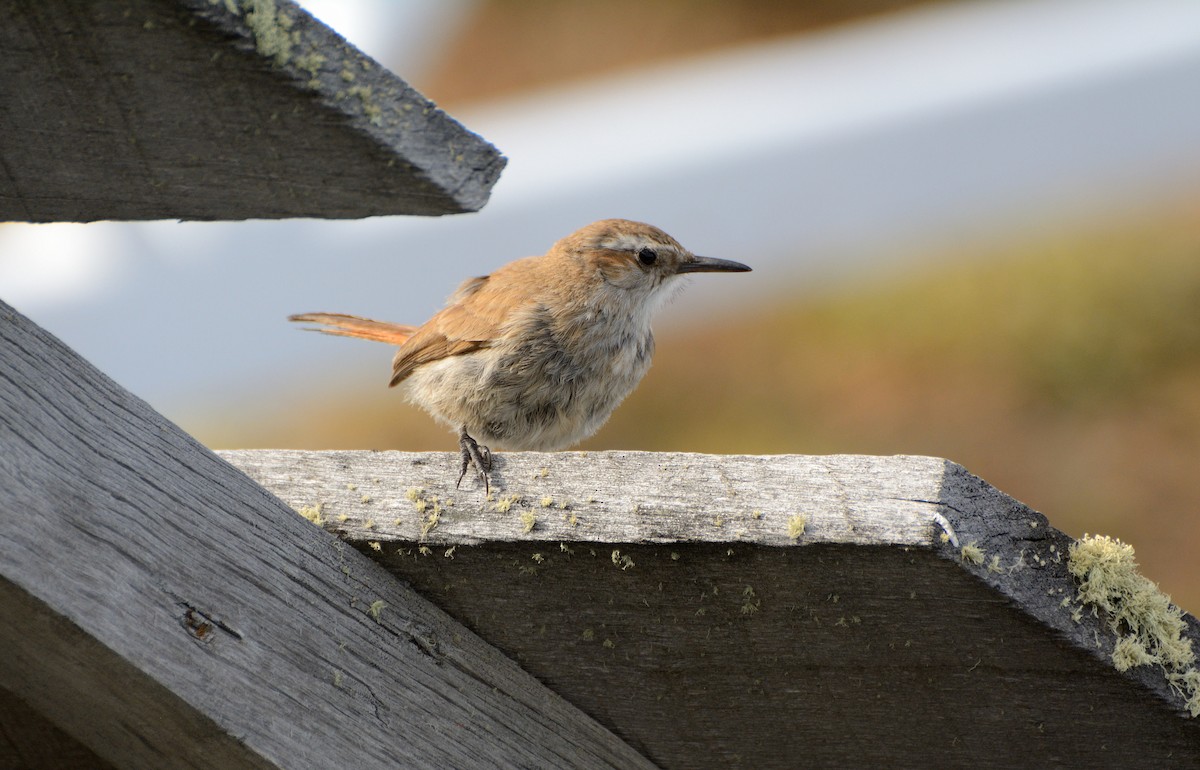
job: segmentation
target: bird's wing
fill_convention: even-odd
[[[393,373],[389,386],[394,387],[403,381],[419,366],[449,357],[473,352],[489,346],[489,341],[481,340],[454,340],[441,335],[428,334],[420,336],[425,339],[412,338],[412,344],[403,346],[393,360]]]
[[[490,347],[503,331],[514,310],[527,304],[527,295],[537,287],[525,277],[528,267],[527,260],[520,260],[503,267],[490,275],[470,279],[463,283],[450,299],[449,304],[418,329],[397,353],[393,361],[393,375],[390,385],[395,386],[405,379],[418,367],[424,364]]]

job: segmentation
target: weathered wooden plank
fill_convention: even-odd
[[[468,479],[456,490],[457,459],[441,453],[253,450],[219,452],[295,507],[321,505],[334,530],[354,540],[378,538],[453,544],[472,544],[504,540],[607,542],[745,541],[777,546],[793,544],[792,517],[805,517],[803,541],[864,544],[931,545],[941,533],[938,502],[946,461],[937,458],[848,456],[719,456],[638,452],[496,453],[492,476],[494,490],[490,501]],[[436,502],[440,512],[436,528],[425,527]]]
[[[59,770],[111,770],[111,766],[9,692],[0,688],[0,768],[7,770],[28,770],[32,768],[55,768]]]
[[[100,219],[228,219],[299,217],[348,218],[394,214],[438,215],[480,209],[506,162],[496,149],[457,123],[404,82],[358,51],[289,0],[85,0],[0,0],[0,163],[0,221],[88,221]]]
[[[643,758],[354,549],[310,524],[12,309],[0,302],[0,618],[0,685],[106,761],[117,767],[629,767],[650,766]]]
[[[1080,609],[1064,557],[1071,542],[1042,516],[946,460],[920,457],[707,456],[622,452],[497,455],[491,500],[472,482],[455,491],[457,455],[384,452],[322,452],[259,450],[220,453],[246,473],[383,564],[663,767],[920,766],[1183,766],[1200,761],[1200,721],[1186,717],[1182,700],[1155,666],[1118,673],[1110,662],[1115,638],[1103,621]],[[1195,619],[1185,615],[1188,637],[1200,641]]]

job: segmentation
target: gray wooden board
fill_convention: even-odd
[[[112,766],[67,734],[10,692],[0,689],[0,768],[7,770],[27,770],[31,768],[55,768],[59,770],[111,770]]]
[[[853,766],[869,761],[884,766],[1193,766],[1200,761],[1200,720],[1188,718],[1158,669],[1146,666],[1119,674],[1111,664],[1113,636],[1099,618],[1072,619],[1076,587],[1065,566],[1070,541],[1041,515],[944,459],[917,457],[715,456],[626,452],[497,454],[491,500],[473,479],[454,490],[458,456],[441,453],[238,450],[219,453],[262,485],[363,550],[663,767]],[[984,564],[964,563],[960,548],[968,543],[984,550]],[[1186,616],[1193,644],[1198,638],[1196,619]],[[788,529],[803,515],[804,533]]]
[[[0,302],[0,618],[0,687],[114,767],[200,767],[643,767],[646,760],[355,549],[309,523],[16,312]],[[4,752],[28,756],[15,741]]]
[[[193,0],[0,0],[0,215],[0,221],[88,221],[100,219],[227,219],[302,217],[347,218],[393,214],[439,215],[480,209],[506,162],[499,152],[290,1],[265,2]]]

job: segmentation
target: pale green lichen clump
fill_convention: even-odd
[[[746,586],[743,592],[744,601],[741,607],[741,613],[744,615],[750,615],[756,613],[761,607],[761,599],[758,598],[754,589],[750,586]]]
[[[319,526],[324,524],[325,520],[323,514],[323,503],[317,503],[316,505],[310,506],[303,506],[296,510],[302,517]]]
[[[423,540],[440,522],[440,507],[435,505],[434,509],[422,520],[421,527],[420,536]]]
[[[1079,582],[1078,600],[1108,613],[1110,630],[1117,636],[1112,657],[1114,665],[1120,671],[1152,663],[1160,666],[1170,686],[1184,698],[1186,707],[1193,717],[1200,716],[1200,677],[1190,639],[1184,638],[1186,626],[1182,613],[1156,585],[1138,572],[1132,546],[1106,536],[1085,536],[1070,546],[1068,557],[1068,569]]]
[[[516,494],[500,498],[496,501],[494,506],[495,510],[501,513],[507,513],[511,509],[512,505],[521,501],[522,497]]]
[[[244,0],[241,4],[247,11],[245,18],[246,23],[254,35],[257,49],[261,55],[273,57],[277,65],[282,66],[289,60],[294,39],[289,30],[292,25],[292,20],[284,14],[278,12],[274,0]]]
[[[962,560],[976,566],[982,565],[987,554],[978,546],[976,542],[972,541],[962,547],[960,552]]]

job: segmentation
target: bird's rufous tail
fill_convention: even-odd
[[[311,328],[307,330],[333,335],[361,338],[401,346],[415,331],[417,327],[378,321],[352,315],[329,313],[305,313],[289,316],[289,321],[319,324],[328,328]]]

